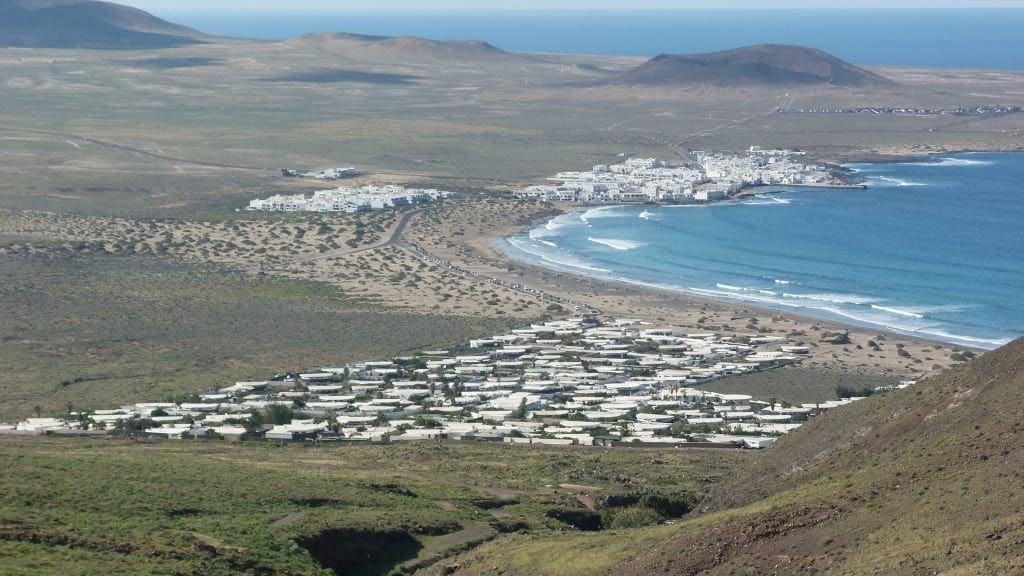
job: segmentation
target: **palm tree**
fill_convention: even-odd
[[[446,385],[443,392],[445,399],[449,401],[453,405],[455,405],[455,400],[457,396],[457,393],[453,385]]]

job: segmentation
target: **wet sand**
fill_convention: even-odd
[[[712,332],[740,337],[782,337],[786,340],[776,345],[806,345],[812,353],[802,362],[806,366],[829,370],[915,378],[944,369],[955,363],[949,356],[961,347],[872,328],[867,328],[734,302],[714,300],[688,294],[584,277],[526,264],[507,257],[496,244],[499,239],[540,223],[551,217],[554,209],[562,212],[579,208],[573,205],[548,205],[494,199],[487,201],[468,201],[446,208],[446,214],[438,214],[428,232],[414,221],[404,236],[434,254],[462,268],[511,283],[516,283],[596,309],[602,317],[634,318],[660,326],[672,326],[687,332]]]

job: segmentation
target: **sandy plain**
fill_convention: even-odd
[[[0,205],[0,269],[11,278],[42,266],[51,272],[46,287],[19,275],[40,297],[23,291],[3,293],[5,306],[25,312],[0,318],[1,353],[11,368],[0,386],[22,395],[13,412],[28,413],[36,388],[55,389],[38,401],[47,409],[96,397],[88,390],[60,387],[61,380],[109,376],[109,359],[120,344],[106,333],[134,333],[126,313],[122,332],[89,326],[62,350],[51,352],[61,333],[56,319],[94,313],[58,267],[97,258],[128,275],[164,262],[203,270],[202,277],[231,293],[238,275],[322,284],[332,304],[388,314],[372,339],[384,356],[427,344],[390,337],[405,318],[468,321],[437,336],[445,342],[483,335],[481,326],[511,326],[574,310],[567,300],[597,309],[603,317],[633,317],[687,331],[783,336],[812,348],[805,367],[910,378],[942,369],[959,357],[952,346],[773,311],[561,274],[511,261],[495,249],[494,241],[572,207],[518,203],[507,198],[508,191],[558,172],[612,162],[624,154],[669,159],[695,149],[739,151],[753,145],[802,148],[816,161],[836,163],[963,150],[1004,150],[1024,148],[1024,113],[978,115],[809,113],[800,110],[878,106],[944,110],[973,106],[1024,105],[1024,73],[875,67],[898,84],[882,91],[829,87],[720,89],[704,86],[624,87],[608,80],[644,59],[540,54],[462,53],[453,58],[444,45],[411,40],[387,47],[350,37],[325,35],[282,42],[231,41],[151,52],[0,49]],[[140,354],[124,400],[207,389],[213,383],[326,362],[359,361],[344,341],[296,349],[287,331],[264,333],[271,341],[194,366],[188,334],[172,329],[151,345],[170,354],[160,368]],[[354,165],[365,175],[345,185],[399,183],[458,191],[462,199],[400,212],[356,216],[255,214],[241,210],[251,198],[316,190],[333,185],[281,177],[280,168],[312,169]],[[53,321],[41,322],[33,303],[54,297]],[[247,301],[254,315],[236,319],[244,325],[259,325],[261,307]],[[267,364],[281,350],[290,350],[290,365]],[[197,285],[207,303],[224,299]]]

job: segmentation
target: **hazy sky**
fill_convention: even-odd
[[[626,2],[619,0],[486,0],[377,0],[371,2],[348,0],[292,0],[286,3],[279,0],[222,0],[215,2],[207,0],[122,0],[118,2],[156,13],[228,13],[236,11],[249,12],[314,12],[336,12],[378,10],[479,10],[502,9],[675,9],[698,8],[874,8],[1006,7],[1024,8],[1024,0],[839,0],[824,2],[816,0],[633,0]]]

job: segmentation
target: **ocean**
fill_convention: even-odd
[[[927,157],[918,162],[850,165],[869,186],[864,190],[809,188],[766,188],[743,201],[695,206],[604,206],[567,213],[499,244],[513,258],[558,270],[783,310],[990,350],[1024,334],[1024,153],[974,153]]]
[[[502,244],[511,256],[561,270],[721,298],[903,332],[964,345],[993,348],[1024,333],[1024,191],[1024,154],[974,154],[933,157],[916,163],[855,165],[871,186],[863,191],[825,189],[769,190],[743,202],[699,207],[600,207],[567,214]],[[158,15],[212,34],[279,40],[314,32],[342,32],[390,36],[409,35],[435,39],[480,39],[510,51],[651,56],[661,53],[700,53],[762,43],[797,44],[822,49],[855,64],[987,68],[1024,70],[1024,51],[1019,49],[1024,9],[546,11],[372,12],[212,14],[162,13]]]
[[[1020,48],[1021,31],[1024,27],[1024,9],[989,9],[789,10],[665,10],[549,11],[362,12],[216,14],[167,11],[157,15],[211,34],[277,40],[286,39],[313,32],[339,32],[395,36],[408,35],[436,39],[478,39],[510,51],[651,56],[663,53],[700,53],[763,43],[797,44],[820,49],[856,64],[994,68],[1024,70],[1024,52]]]

